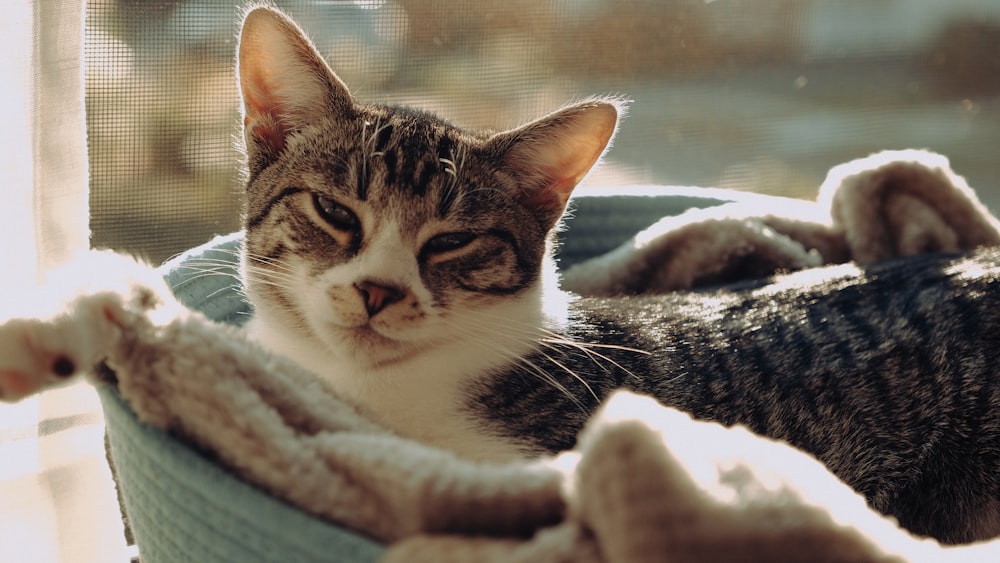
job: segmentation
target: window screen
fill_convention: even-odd
[[[467,128],[508,127],[593,94],[620,94],[634,101],[611,154],[589,183],[607,185],[665,184],[706,185],[811,199],[830,166],[886,148],[923,147],[946,154],[994,211],[1000,209],[1000,192],[990,191],[1000,177],[1000,50],[1000,3],[992,0],[685,0],[663,1],[587,0],[509,0],[501,2],[418,0],[276,1],[304,27],[335,69],[359,98],[420,106]],[[93,245],[132,252],[156,261],[238,227],[238,101],[232,66],[241,5],[219,1],[90,0],[86,28],[86,75]]]

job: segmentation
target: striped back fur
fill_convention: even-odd
[[[907,529],[948,542],[966,542],[1000,535],[1000,317],[1000,249],[988,249],[971,256],[933,254],[895,260],[861,268],[844,265],[804,271],[755,287],[651,297],[582,299],[573,304],[563,343],[554,343],[521,365],[477,385],[469,404],[479,417],[492,421],[492,427],[533,453],[558,451],[574,445],[576,434],[598,403],[615,388],[625,387],[657,397],[662,403],[726,425],[743,425],[760,434],[784,440],[815,455],[846,483],[865,495],[874,508],[896,517]],[[537,372],[544,371],[556,384],[541,382]],[[590,342],[587,348],[570,342]]]

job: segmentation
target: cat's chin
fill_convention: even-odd
[[[342,328],[330,331],[322,338],[329,349],[337,356],[350,359],[351,363],[359,367],[369,369],[379,369],[403,363],[415,356],[421,348],[417,345],[388,337],[369,325],[363,325],[358,327]]]

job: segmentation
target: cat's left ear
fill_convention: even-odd
[[[251,159],[273,160],[284,148],[287,140],[294,133],[318,122],[327,117],[347,115],[354,104],[346,86],[329,67],[303,31],[288,17],[274,8],[260,6],[249,11],[244,19],[237,51],[237,72],[243,104],[244,131]]]
[[[620,114],[624,111],[624,102],[612,99],[597,99],[574,104],[514,130],[496,134],[489,142],[494,150],[500,151],[505,170],[513,176],[519,185],[517,197],[527,207],[537,210],[552,227],[562,214],[573,190],[599,160],[608,147],[617,129]]]

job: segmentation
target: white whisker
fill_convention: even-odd
[[[462,315],[472,319],[478,317],[487,321],[477,326],[482,330],[478,334],[491,337],[493,341],[500,339],[508,343],[530,345],[536,346],[535,352],[541,355],[549,362],[581,383],[595,399],[600,399],[588,382],[579,374],[544,350],[565,351],[562,347],[573,349],[587,356],[603,371],[608,372],[602,361],[612,365],[634,379],[640,379],[637,375],[613,359],[592,349],[597,348],[612,349],[648,355],[648,352],[622,346],[596,344],[574,341],[554,332],[535,325],[479,311],[463,311]],[[554,378],[546,372],[544,380],[566,394],[565,386],[554,385]],[[568,396],[578,403],[576,397]]]
[[[538,377],[547,384],[559,391],[577,406],[583,412],[587,412],[585,405],[564,385],[544,368],[518,352],[498,344],[494,338],[478,338],[479,334],[467,334],[466,336],[476,345],[502,354],[506,360],[518,363],[526,367],[530,373]],[[594,398],[599,399],[587,383],[570,369],[543,352],[539,353],[548,360],[558,366],[585,386]],[[495,332],[491,332],[482,336],[506,336],[511,341],[516,335],[507,335]],[[513,340],[515,344],[519,342]]]

